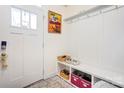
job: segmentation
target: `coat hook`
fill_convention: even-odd
[[[100,10],[100,14],[102,14],[102,10]]]
[[[117,10],[119,8],[117,4],[115,7]]]
[[[81,19],[78,17],[77,20],[78,21]]]
[[[91,17],[88,15],[87,13],[87,17]]]
[[[70,23],[73,23],[73,20],[70,20]]]

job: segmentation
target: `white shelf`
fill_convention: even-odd
[[[82,64],[75,66],[67,63],[61,62],[58,61],[58,63],[68,66],[71,68],[79,70],[85,73],[90,74],[90,75],[104,80],[116,85],[122,87],[124,87],[124,74],[119,74],[121,73],[114,72],[99,68],[94,66],[95,67],[91,66]]]
[[[62,77],[58,74],[58,76],[64,80],[65,81],[69,83],[69,80],[67,80]]]
[[[65,62],[62,62],[58,61],[58,63],[65,65],[69,67],[72,65]]]
[[[96,11],[101,10],[108,7],[113,6],[111,5],[100,5],[98,6],[97,6],[91,9],[84,12],[79,13],[75,15],[68,18],[64,19],[64,21],[69,21],[74,19],[88,14]]]
[[[74,66],[72,66],[72,68],[75,67],[74,68],[82,71],[90,74],[94,76],[107,81],[112,83],[121,87],[124,87],[124,75],[114,72],[103,69],[97,67],[93,67],[86,65],[82,65],[82,64],[76,67]]]
[[[109,12],[116,9],[123,7],[124,7],[123,5],[118,6],[120,5],[100,5],[95,7],[94,7],[86,11],[78,13],[77,14],[64,19],[65,23],[66,22],[70,21],[71,22],[76,19],[77,19],[77,20],[81,18],[79,17],[86,16],[88,19],[89,15],[91,17],[90,13],[91,14],[96,12],[100,12],[95,15],[97,15],[102,13]],[[109,8],[109,9],[108,10],[108,8]],[[104,10],[105,10],[105,11],[104,12]]]
[[[66,65],[65,66],[70,68],[70,75],[71,73],[71,68],[73,68],[73,65],[65,62],[62,62],[58,61],[58,64]],[[65,81],[72,85],[73,87],[78,88],[80,88],[75,85],[71,83],[71,76],[69,76],[69,80],[67,80],[62,77],[58,74],[58,76],[64,80]]]

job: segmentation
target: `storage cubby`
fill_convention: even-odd
[[[73,86],[77,88],[113,88],[124,87],[119,83],[116,81],[121,81],[122,83],[123,78],[122,80],[118,79],[119,78],[120,78],[119,74],[111,72],[96,68],[95,66],[95,68],[88,65],[82,65],[82,64],[74,66],[74,65],[69,64],[65,62],[60,62],[58,61],[57,63],[58,67],[57,65],[58,69],[58,76],[66,81]],[[62,74],[61,76],[60,73],[62,70],[66,70],[65,73],[66,73],[67,70],[67,73],[68,73],[67,78],[66,77],[65,79],[66,75],[65,76],[64,78]],[[116,78],[116,79],[114,80],[111,78],[112,76]],[[117,78],[115,77],[119,77]],[[102,74],[103,73],[105,74]]]
[[[70,78],[70,67],[63,64],[60,64],[59,62],[58,67],[58,75],[62,78],[68,81]]]
[[[120,87],[116,85],[104,80],[97,77],[94,77],[93,88],[118,88]]]
[[[91,84],[92,86],[91,81],[91,75],[88,74],[78,70],[72,68],[71,71],[71,83],[80,88],[91,88]]]
[[[95,83],[99,82],[101,79],[94,76],[93,79],[93,85],[95,85]]]

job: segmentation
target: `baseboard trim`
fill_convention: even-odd
[[[53,72],[55,73],[45,74],[44,75],[44,79],[47,79],[53,77],[57,75],[57,72]]]

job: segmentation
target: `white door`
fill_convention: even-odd
[[[6,51],[8,55],[7,61],[8,63],[8,67],[4,70],[0,69],[0,87],[24,87],[30,84],[43,78],[43,50],[42,46],[43,40],[42,36],[43,26],[43,21],[42,10],[34,6],[0,6],[0,10],[2,10],[1,16],[0,18],[2,21],[0,24],[2,26],[0,33],[0,41],[5,40],[3,41],[7,41],[7,49]],[[20,27],[15,27],[11,26],[11,20],[12,8],[15,8],[19,10],[21,14],[20,15],[20,21],[21,19]],[[21,22],[23,21],[22,18],[23,14],[21,13],[24,11],[27,13],[29,13],[29,23],[29,27],[26,28],[26,22],[24,23]],[[35,26],[32,26],[31,28],[31,15],[35,15],[35,17],[32,22],[35,24],[35,19],[37,20],[36,25],[36,30],[35,28],[34,30]],[[27,18],[28,18],[28,17],[24,17]]]

